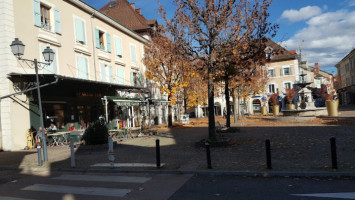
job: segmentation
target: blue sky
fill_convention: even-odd
[[[307,60],[312,67],[316,61],[319,63],[320,69],[331,73],[336,71],[335,65],[355,47],[355,0],[274,0],[269,10],[270,14],[270,22],[279,24],[280,28],[276,36],[273,40],[289,50],[295,50],[299,53],[301,48],[303,60]],[[156,0],[129,0],[129,2],[134,3],[136,8],[141,8],[144,16],[148,19],[158,19],[162,25],[161,16],[157,14],[159,5]],[[161,4],[165,7],[168,17],[173,15],[174,11],[174,7],[171,0],[160,0]],[[111,0],[83,0],[95,8],[100,9]]]

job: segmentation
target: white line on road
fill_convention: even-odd
[[[57,185],[39,184],[35,184],[26,187],[21,190],[34,191],[52,192],[61,193],[72,194],[93,195],[104,196],[121,197],[125,196],[128,193],[132,191],[128,189],[102,188],[100,187],[79,187],[67,186]]]
[[[306,194],[292,194],[290,195],[298,196],[302,196],[315,197],[332,198],[349,199],[355,199],[355,192],[347,192],[343,193],[322,193]]]
[[[60,180],[64,180],[83,181],[89,181],[108,182],[114,182],[123,183],[121,182],[128,183],[143,183],[151,179],[151,178],[147,177],[143,177],[123,176],[100,176],[82,175],[62,175],[58,177],[54,177],[53,179]]]

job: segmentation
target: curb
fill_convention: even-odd
[[[251,172],[241,171],[230,171],[198,170],[163,170],[159,169],[153,170],[124,170],[116,168],[112,169],[78,169],[74,168],[70,169],[52,169],[37,167],[14,168],[8,167],[0,167],[0,170],[22,171],[27,170],[25,171],[40,172],[69,172],[92,173],[123,173],[127,174],[131,173],[146,174],[177,174],[175,175],[184,174],[189,174],[207,176],[227,176],[225,175],[233,176],[256,177],[321,177],[331,177],[335,178],[350,177],[355,178],[355,172],[336,172],[338,171],[330,172],[300,172],[278,171]]]

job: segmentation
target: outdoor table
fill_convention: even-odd
[[[50,136],[52,137],[54,142],[53,143],[58,146],[60,143],[63,144],[65,143],[63,142],[67,143],[68,133],[69,132],[55,132],[57,133],[48,134],[48,138]]]

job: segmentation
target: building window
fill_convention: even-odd
[[[99,42],[100,46],[100,49],[105,49],[104,36],[104,32],[100,31],[99,32],[99,40],[100,44]]]
[[[268,88],[269,93],[275,93],[275,85],[274,84],[270,84],[269,83]]]
[[[124,68],[122,67],[118,67],[117,70],[117,83],[123,85],[124,85],[124,81],[125,83],[124,78]]]
[[[86,37],[85,24],[83,20],[79,19],[76,18],[75,21],[75,30],[76,42],[83,44],[86,44]]]
[[[291,75],[291,72],[289,67],[285,68],[282,68],[281,71],[281,75],[285,76],[290,75]]]
[[[100,49],[105,50],[108,52],[111,52],[111,42],[110,35],[107,33],[106,33],[103,31],[96,28],[95,29],[95,39],[96,47]]]
[[[41,4],[40,6],[41,12],[41,24],[44,29],[51,30],[50,15],[50,8]]]
[[[122,57],[122,39],[117,37],[115,37],[115,47],[116,55],[120,57]]]
[[[268,72],[268,77],[275,77],[275,70],[273,69],[269,69]]]
[[[142,83],[141,85],[141,74],[137,72],[131,72],[131,85],[134,86],[141,87]]]
[[[89,79],[88,72],[88,59],[85,57],[81,56],[77,56],[77,65],[78,73],[78,77],[84,79]]]
[[[289,83],[284,83],[284,87],[286,91],[286,89],[291,89],[291,83],[287,82]]]
[[[137,61],[136,54],[136,46],[131,44],[130,46],[131,54],[131,61],[135,63]]]

